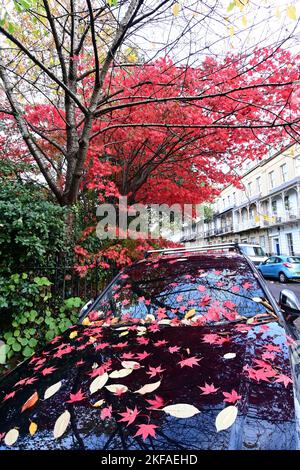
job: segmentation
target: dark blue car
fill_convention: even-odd
[[[272,256],[262,263],[257,267],[264,277],[277,278],[280,282],[284,283],[290,280],[300,280],[300,257],[296,256],[292,256],[276,255],[277,256]]]

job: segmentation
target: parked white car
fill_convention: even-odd
[[[267,259],[267,256],[263,248],[259,245],[251,244],[239,243],[239,247],[243,253],[244,254],[249,257],[254,264],[258,265],[263,262]]]

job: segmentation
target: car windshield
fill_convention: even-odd
[[[256,256],[265,257],[266,255],[263,249],[259,246],[241,246],[241,248],[242,252],[248,256]]]
[[[261,317],[272,314],[272,308],[265,299],[265,295],[245,260],[241,256],[230,257],[212,255],[204,257],[171,258],[172,257],[141,262],[121,273],[105,294],[101,296],[88,318],[92,321],[115,318],[114,323],[123,322],[140,321],[144,322],[158,321],[175,323],[190,320],[196,324],[244,321],[255,316]]]
[[[300,257],[289,257],[287,260],[288,262],[293,263],[300,263]]]

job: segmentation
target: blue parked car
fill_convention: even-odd
[[[284,283],[290,280],[300,280],[300,257],[294,256],[289,256],[277,255],[270,257],[258,266],[257,265],[257,269],[261,272],[264,277],[277,278],[280,282]]]

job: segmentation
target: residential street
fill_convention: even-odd
[[[289,289],[293,291],[297,296],[299,299],[300,297],[300,283],[295,283],[297,282],[282,284],[276,281],[273,281],[267,280],[268,287],[269,287],[276,300],[278,301],[279,297],[280,291],[284,289]]]

